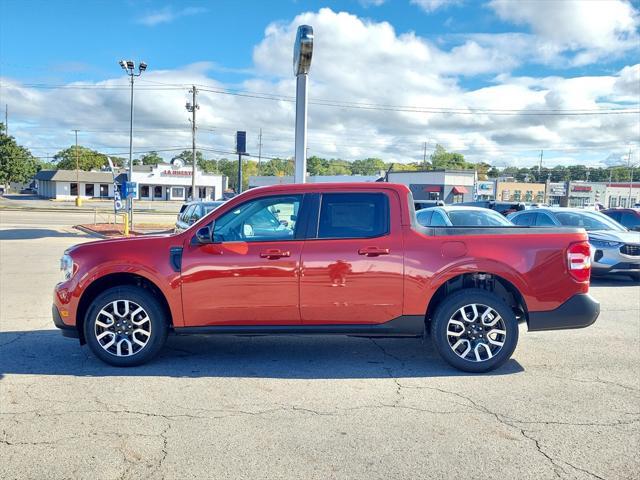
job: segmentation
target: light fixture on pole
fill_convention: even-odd
[[[296,111],[295,134],[295,172],[294,179],[295,183],[305,183],[306,179],[306,167],[307,161],[306,157],[307,145],[307,110],[308,98],[307,91],[308,75],[310,68],[312,56],[314,35],[312,26],[306,25],[302,25],[298,27],[294,46],[293,63],[293,68],[296,79]]]
[[[139,77],[147,68],[147,64],[144,62],[140,62],[138,66],[138,72],[135,74],[135,62],[131,60],[120,60],[119,64],[130,78],[130,83],[131,87],[130,92],[130,131],[129,154],[128,176],[127,195],[127,209],[129,213],[129,222],[131,231],[133,228],[133,197],[135,194],[132,181],[133,166],[132,153],[133,116],[134,100],[134,81],[135,77]]]

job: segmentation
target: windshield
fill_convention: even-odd
[[[627,231],[627,229],[607,216],[596,212],[568,212],[556,212],[555,215],[558,220],[563,226],[580,227],[588,231],[603,230],[609,230],[622,232]]]
[[[448,211],[447,213],[451,221],[454,226],[513,226],[512,223],[500,214],[492,210],[485,210],[487,211],[465,210],[460,210]]]

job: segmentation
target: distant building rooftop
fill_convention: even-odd
[[[77,172],[76,170],[41,170],[36,174],[34,178],[39,181],[50,181],[73,182],[79,181],[89,183],[109,183],[113,181],[113,176],[111,172],[93,171],[81,171]]]

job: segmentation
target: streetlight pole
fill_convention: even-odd
[[[138,66],[138,73],[135,73],[135,62],[131,60],[121,60],[119,63],[122,68],[130,78],[130,130],[129,151],[128,182],[132,183],[133,167],[132,153],[133,131],[134,94],[134,81],[135,77],[139,77],[147,68],[147,64],[144,62],[140,62]],[[129,215],[129,223],[130,230],[133,230],[133,197],[127,190],[127,208]]]
[[[188,112],[192,113],[192,184],[191,200],[195,200],[196,196],[196,174],[197,170],[196,163],[197,165],[196,156],[196,112],[199,107],[200,106],[196,103],[197,89],[194,84],[189,92],[192,93],[192,102],[186,102],[186,108]]]
[[[76,170],[76,194],[77,192],[76,201],[76,206],[81,206],[82,204],[80,196],[80,192],[79,169],[79,162],[78,139],[78,129],[74,130],[75,136],[75,148]]]
[[[312,26],[302,25],[297,28],[297,34],[294,46],[294,54],[293,58],[294,68],[294,74],[296,77],[296,109],[295,132],[295,170],[294,183],[306,183],[306,169],[307,161],[306,157],[307,145],[307,111],[308,97],[307,93],[308,75],[312,58],[314,34]]]

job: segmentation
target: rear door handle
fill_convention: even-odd
[[[390,252],[389,248],[369,247],[365,247],[358,250],[358,254],[361,255],[371,256],[388,255]]]
[[[290,257],[290,252],[288,251],[284,251],[277,249],[269,249],[271,250],[267,250],[260,253],[260,257],[262,258],[271,259],[276,259],[284,257]]]

